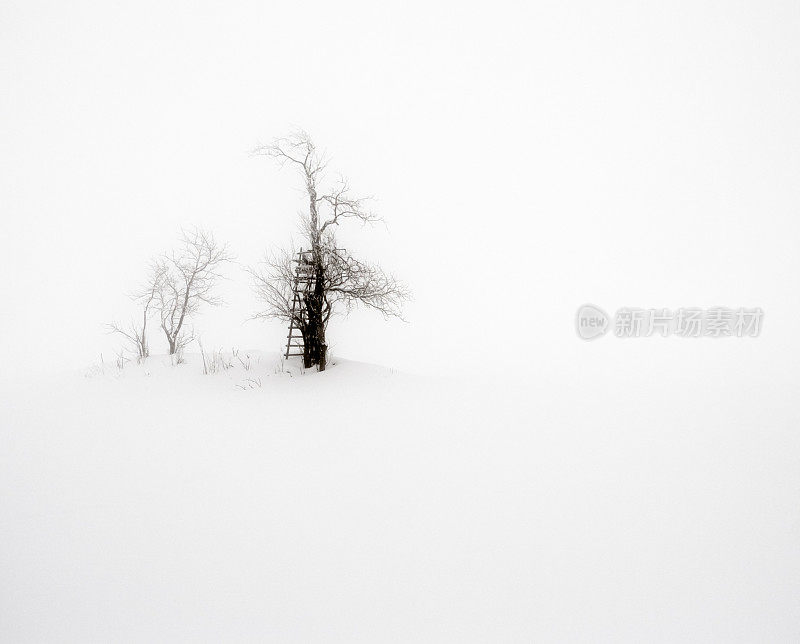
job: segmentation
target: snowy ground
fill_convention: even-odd
[[[203,376],[198,355],[174,368],[164,356],[118,371],[114,366],[2,385],[0,395],[0,642],[227,641],[290,642],[799,641],[800,633],[800,448],[796,385],[766,386],[750,373],[709,382],[675,376],[666,382],[608,367],[605,380],[600,363],[580,373],[533,377],[480,365],[460,378],[428,378],[340,360],[326,373],[300,372],[295,363],[282,371],[276,355],[251,353],[251,364]]]

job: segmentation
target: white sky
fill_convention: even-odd
[[[150,256],[169,247],[182,224],[210,227],[248,265],[295,232],[296,212],[304,205],[296,176],[247,151],[300,125],[335,157],[331,167],[348,176],[355,189],[375,196],[389,229],[342,231],[342,244],[396,272],[416,293],[405,325],[360,313],[330,326],[334,354],[413,370],[472,363],[487,371],[519,367],[568,370],[597,357],[622,360],[625,368],[692,357],[697,350],[730,364],[757,355],[771,368],[797,354],[800,177],[800,5],[792,2],[561,3],[500,3],[14,2],[0,2],[0,215],[2,223],[0,306],[1,369],[7,376],[36,365],[72,369],[111,355],[119,342],[105,335],[102,323],[128,317],[124,293],[138,284]],[[572,326],[575,309],[586,301],[605,307],[760,306],[766,311],[764,335],[756,341],[688,344],[680,339],[580,342]],[[233,266],[223,290],[230,306],[203,314],[194,325],[209,346],[276,349],[286,331],[277,323],[243,322],[257,307],[244,274]]]

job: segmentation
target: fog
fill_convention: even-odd
[[[3,2],[0,11],[0,206],[3,228],[0,328],[3,376],[39,369],[76,369],[114,354],[120,344],[102,325],[131,315],[125,295],[142,280],[149,257],[172,246],[182,225],[204,226],[228,243],[242,265],[255,264],[266,249],[288,243],[304,203],[299,177],[249,150],[301,126],[332,156],[331,169],[348,177],[357,193],[371,194],[387,226],[341,228],[340,243],[359,256],[378,261],[406,282],[415,294],[402,323],[359,312],[330,324],[332,354],[413,371],[477,369],[488,374],[519,368],[540,373],[592,368],[609,375],[652,367],[675,374],[711,363],[775,373],[775,379],[792,378],[797,350],[799,185],[800,13],[795,2],[681,3],[646,8],[634,3],[314,3],[109,3]],[[686,340],[675,338],[582,342],[574,333],[574,310],[587,301],[603,307],[758,306],[765,310],[764,330],[758,339]],[[228,305],[199,315],[193,326],[207,346],[278,349],[286,331],[281,323],[245,322],[258,308],[245,273],[234,264],[221,288]],[[153,352],[163,351],[162,338],[153,337]]]

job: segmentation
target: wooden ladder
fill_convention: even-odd
[[[297,260],[291,260],[297,264],[294,271],[293,298],[285,358],[304,355],[304,344],[302,334],[296,323],[296,317],[305,318],[305,305],[303,296],[308,290],[313,289],[315,278],[313,272],[313,267],[307,257],[313,252],[301,250],[297,253]],[[292,353],[292,349],[300,351]]]

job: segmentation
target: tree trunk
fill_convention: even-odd
[[[147,343],[147,320],[148,310],[149,304],[144,307],[143,316],[143,321],[141,329],[141,333],[139,339],[139,353],[141,358],[146,359],[149,355],[149,351]]]
[[[304,362],[306,369],[316,365],[321,372],[325,369],[326,356],[325,329],[322,311],[322,305],[323,299],[319,297],[317,293],[311,293],[306,298],[306,309],[308,317],[308,327],[304,336]]]
[[[315,315],[314,321],[312,327],[312,332],[315,336],[316,362],[319,371],[324,371],[326,367],[326,359],[327,347],[325,335],[325,324],[323,314],[323,309],[325,301],[325,275],[321,250],[315,254],[315,267],[316,273],[314,287]]]
[[[315,265],[316,278],[313,290],[305,295],[305,307],[309,322],[303,332],[304,342],[304,365],[306,369],[316,365],[319,371],[325,371],[327,360],[327,348],[325,335],[324,308],[325,299],[324,286],[324,270],[321,261]]]
[[[167,340],[168,340],[169,350],[169,355],[173,355],[176,353],[177,345],[177,341],[172,339],[172,337],[168,334],[166,334]]]
[[[311,368],[314,364],[312,357],[313,350],[312,349],[312,339],[308,327],[302,327],[301,332],[303,339],[303,365],[305,369]]]

